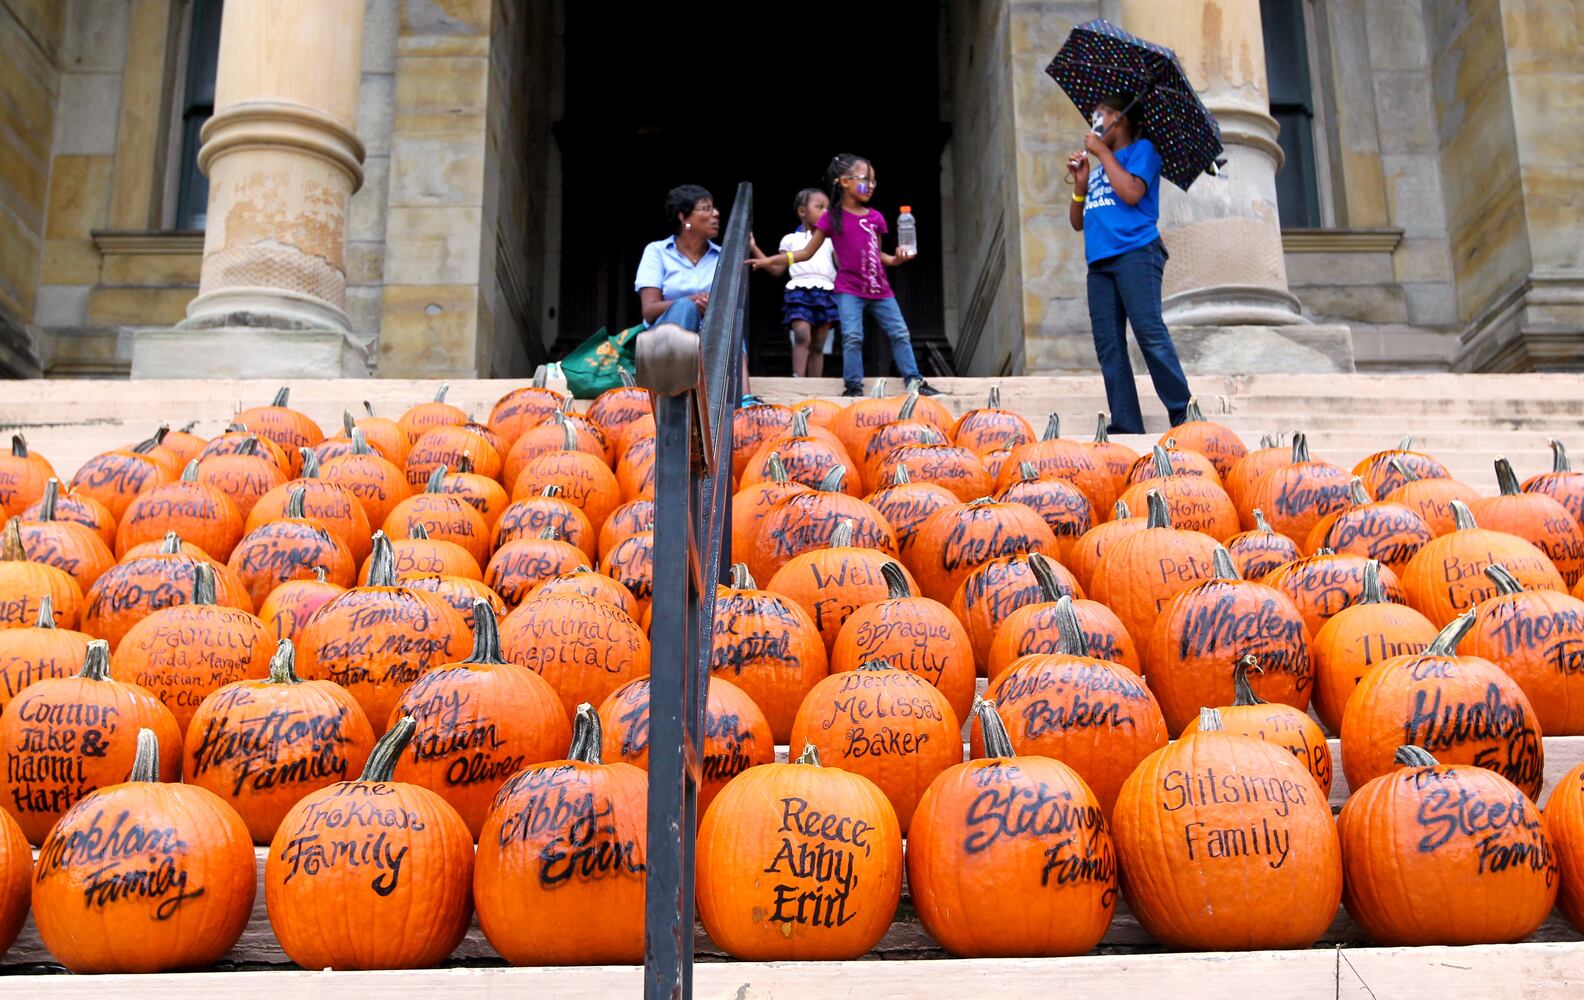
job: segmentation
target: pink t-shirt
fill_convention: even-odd
[[[888,226],[883,215],[878,210],[870,209],[863,215],[844,213],[841,232],[832,232],[832,214],[827,210],[814,225],[825,232],[834,249],[837,272],[834,284],[835,294],[850,294],[869,299],[883,299],[894,297],[880,258],[880,235],[888,233]]]

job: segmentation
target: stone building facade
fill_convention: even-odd
[[[0,296],[0,372],[16,376],[335,375],[470,377],[521,375],[588,331],[560,321],[564,291],[587,279],[621,303],[631,275],[567,273],[562,261],[573,232],[610,224],[572,181],[587,174],[591,154],[565,119],[573,70],[600,58],[603,38],[651,30],[624,17],[595,18],[576,0],[0,0]],[[938,126],[915,151],[940,181],[929,309],[959,374],[1092,371],[1080,240],[1068,230],[1063,163],[1084,123],[1042,70],[1074,24],[1099,15],[1174,48],[1224,130],[1229,171],[1164,196],[1167,316],[1191,366],[1203,371],[1584,369],[1584,62],[1584,0],[928,0],[897,6],[897,17],[928,17],[936,92],[921,96]],[[778,29],[723,9],[675,13],[679,37],[713,43],[683,53],[718,67],[725,53],[750,53]],[[673,97],[709,114],[711,77],[686,78]],[[731,129],[709,131],[702,142],[732,143]],[[633,183],[661,183],[634,162]],[[777,159],[776,149],[751,150],[746,161]],[[756,225],[762,245],[778,223]]]

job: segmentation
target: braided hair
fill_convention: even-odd
[[[832,159],[825,172],[825,181],[827,193],[831,203],[830,209],[832,233],[841,233],[845,212],[841,210],[843,193],[840,182],[843,177],[848,175],[858,164],[870,162],[863,157],[849,153],[841,153]]]

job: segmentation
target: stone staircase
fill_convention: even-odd
[[[1560,438],[1584,462],[1584,376],[1569,374],[1475,375],[1330,375],[1201,376],[1190,379],[1207,418],[1232,426],[1254,448],[1263,434],[1301,430],[1308,435],[1312,456],[1349,468],[1359,459],[1413,434],[1416,448],[1434,454],[1458,478],[1484,494],[1496,491],[1492,460],[1508,456],[1521,478],[1550,468],[1549,438]],[[38,381],[0,383],[0,431],[22,430],[65,478],[91,455],[147,437],[161,421],[179,425],[196,420],[199,434],[217,433],[239,406],[267,404],[280,382],[257,380],[121,381]],[[1022,413],[1040,430],[1052,410],[1062,415],[1062,435],[1087,439],[1093,434],[1097,413],[1107,407],[1099,377],[946,378],[931,380],[954,414],[983,405],[991,384],[1000,384],[1003,407]],[[291,405],[314,417],[330,433],[339,428],[343,408],[359,412],[367,399],[381,415],[396,416],[409,405],[432,398],[439,382],[407,380],[320,380],[292,382]],[[753,391],[771,402],[794,403],[811,395],[840,396],[840,381],[758,378]],[[484,418],[495,400],[522,381],[480,380],[452,384],[447,400]],[[1147,379],[1139,379],[1149,435],[1116,439],[1143,451],[1168,425]]]

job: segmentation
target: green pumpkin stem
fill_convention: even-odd
[[[899,600],[913,597],[905,569],[899,563],[892,561],[886,561],[881,568],[882,575],[887,585],[889,600]]]
[[[11,438],[11,452],[13,457],[24,459],[30,457],[27,443],[25,437],[22,433],[14,433]]]
[[[1365,604],[1388,603],[1381,576],[1382,565],[1380,561],[1375,559],[1369,559],[1363,569],[1361,595],[1358,603]]]
[[[1424,748],[1414,745],[1404,745],[1398,747],[1393,756],[1394,762],[1400,765],[1412,767],[1432,767],[1439,766],[1439,761]]]
[[[1224,580],[1242,580],[1241,575],[1229,551],[1222,545],[1217,545],[1212,554],[1212,569],[1214,578]]]
[[[789,433],[791,438],[803,438],[809,436],[809,410],[805,408],[799,408],[793,412]]]
[[[620,385],[625,388],[634,388],[637,384],[633,374],[626,369],[625,366],[618,363],[618,376],[620,381]]]
[[[1356,507],[1365,505],[1371,502],[1371,498],[1365,488],[1361,477],[1353,476],[1350,481],[1348,491],[1349,499],[1352,505]]]
[[[562,534],[561,529],[554,525],[548,525],[541,529],[537,536],[540,540],[559,540]]]
[[[574,717],[572,741],[568,753],[568,760],[597,765],[602,764],[602,742],[603,738],[601,721],[593,706],[586,701],[577,706]]]
[[[214,606],[217,602],[217,591],[215,569],[206,562],[198,561],[193,569],[192,604],[199,605]]]
[[[911,483],[911,477],[905,462],[899,462],[893,472],[891,486],[901,486]]]
[[[849,518],[840,519],[832,531],[828,547],[835,548],[852,547],[856,526],[855,520]]]
[[[0,539],[0,561],[19,562],[29,561],[25,546],[22,539],[20,529],[22,519],[18,516],[13,516],[6,523],[3,535]]]
[[[795,758],[791,763],[818,767],[822,766],[817,748],[812,742],[806,742],[805,746],[797,758]]]
[[[35,621],[35,627],[42,629],[52,629],[57,628],[53,613],[53,597],[49,594],[45,594],[40,599],[39,611]]]
[[[1071,595],[1064,594],[1055,602],[1054,615],[1057,631],[1056,652],[1066,655],[1085,657],[1089,656],[1086,638],[1076,614]]]
[[[315,577],[315,582],[322,584],[327,583],[327,574],[325,568],[321,565],[314,565],[313,570]]]
[[[1221,713],[1218,708],[1202,707],[1200,711],[1198,732],[1217,732],[1224,731],[1224,721]]]
[[[1495,584],[1498,595],[1510,595],[1522,593],[1526,590],[1523,585],[1513,574],[1500,564],[1492,563],[1484,568],[1483,573]]]
[[[730,569],[730,585],[733,589],[744,590],[758,590],[757,584],[747,564],[739,562],[732,565]]]
[[[1049,415],[1046,427],[1042,435],[1041,441],[1049,441],[1058,439],[1060,435],[1060,418],[1058,413],[1053,412]]]
[[[182,482],[192,483],[198,481],[200,467],[200,463],[198,459],[192,459],[184,469],[180,478]]]
[[[1294,432],[1292,447],[1292,464],[1301,464],[1310,462],[1310,458],[1306,435],[1303,431]]]
[[[785,483],[790,479],[779,452],[771,452],[765,464],[766,478],[771,481],[778,483]]]
[[[820,492],[841,492],[847,473],[846,467],[840,463],[832,467],[816,488]]]
[[[562,486],[556,484],[547,484],[541,489],[540,496],[551,498],[556,498],[561,496],[563,492]]]
[[[353,454],[360,455],[366,455],[373,454],[373,450],[369,445],[365,434],[362,428],[355,427],[351,432],[351,436],[353,443]]]
[[[295,651],[293,642],[288,638],[282,638],[279,642],[277,648],[270,661],[268,677],[266,683],[277,685],[294,685],[302,682],[295,670]]]
[[[1414,435],[1408,434],[1401,438],[1397,446],[1396,450],[1403,451],[1411,451],[1414,439]]]
[[[1251,671],[1263,673],[1255,654],[1249,653],[1239,658],[1234,665],[1233,670],[1234,699],[1233,706],[1242,707],[1267,704],[1266,700],[1258,696],[1253,690],[1249,675]]]
[[[1500,494],[1504,496],[1516,496],[1522,493],[1518,479],[1508,459],[1504,457],[1500,457],[1495,460],[1495,472]]]
[[[320,477],[320,465],[318,455],[311,449],[305,447],[299,449],[302,459],[302,469],[299,478],[306,479],[316,479]]]
[[[863,662],[855,669],[861,672],[872,672],[895,669],[890,659],[886,657],[877,657]]]
[[[369,558],[368,587],[395,587],[396,577],[394,551],[389,538],[382,530],[376,530],[372,537],[372,550]]]
[[[159,552],[160,555],[173,555],[181,553],[181,540],[177,533],[173,531],[168,531],[162,540]]]
[[[57,520],[57,507],[60,490],[60,484],[58,478],[51,477],[47,480],[46,487],[40,505],[39,521],[50,522]]]
[[[1020,461],[1018,467],[1018,472],[1020,477],[1020,481],[1025,483],[1038,481],[1039,478],[1037,470],[1033,463],[1026,461]]]
[[[1113,511],[1113,520],[1120,520],[1132,517],[1132,513],[1127,504],[1120,500],[1114,502]]]
[[[257,436],[249,435],[239,444],[236,454],[246,456],[256,456],[258,451],[259,443]]]
[[[106,681],[110,679],[110,659],[108,641],[96,639],[88,642],[85,652],[83,665],[77,677],[98,681]]]
[[[285,506],[284,517],[291,519],[302,519],[306,517],[305,509],[306,487],[298,485],[291,488],[288,493],[288,499]]]
[[[1197,398],[1191,396],[1185,408],[1185,422],[1204,422],[1205,418]]]
[[[1475,530],[1478,526],[1473,513],[1465,502],[1455,499],[1450,501],[1449,505],[1452,511],[1456,530]]]
[[[1094,443],[1109,443],[1108,420],[1107,414],[1104,411],[1098,412],[1097,426],[1094,438]]]
[[[1404,463],[1399,457],[1394,456],[1388,460],[1388,464],[1402,477],[1405,482],[1409,482],[1418,481],[1421,477]]]
[[[285,408],[288,404],[290,391],[289,387],[283,386],[277,392],[273,399],[271,406]]]
[[[409,533],[407,537],[411,540],[429,541],[430,537],[427,527],[424,523],[420,522],[410,523],[408,529]]]
[[[873,385],[870,394],[871,398],[884,398],[886,393],[887,379],[882,377],[877,379]]]
[[[971,709],[971,716],[980,726],[983,744],[983,759],[1006,759],[1015,755],[1015,751],[1011,743],[1009,734],[998,712],[994,701],[975,695]]]
[[[987,409],[1000,409],[1001,403],[1001,394],[999,384],[993,384],[988,391]]]
[[[1257,532],[1273,533],[1273,529],[1266,518],[1261,508],[1254,508],[1252,512]]]
[[[356,424],[354,417],[349,409],[343,409],[343,427],[345,435],[350,439],[355,428]]]
[[[430,475],[424,493],[437,494],[444,492],[443,486],[445,477],[449,470],[447,465],[441,464],[436,467]]]
[[[417,729],[417,721],[409,714],[396,722],[378,741],[369,756],[362,772],[357,780],[361,782],[391,782],[396,765]]]
[[[131,782],[159,782],[159,746],[157,737],[153,730],[146,728],[140,728],[137,734],[134,761],[127,780]]]
[[[146,454],[162,443],[170,429],[169,425],[162,422],[151,437],[136,444],[130,450],[137,454]]]
[[[504,663],[500,641],[497,619],[493,608],[487,600],[477,599],[473,602],[474,622],[474,644],[470,656],[462,662],[472,664],[500,665]]]
[[[370,417],[376,416],[370,401],[364,400],[362,403],[366,413]]]
[[[911,420],[919,397],[917,390],[910,390],[899,408],[895,423],[896,422]]]
[[[437,390],[433,398],[433,402],[438,403],[444,403],[450,387],[448,383],[442,383]]]
[[[1558,439],[1550,439],[1549,444],[1553,453],[1553,466],[1552,473],[1557,474],[1570,473],[1572,469],[1568,453],[1563,442]]]
[[[1147,528],[1174,528],[1166,500],[1158,490],[1152,489],[1146,493],[1148,508]]]
[[[1151,448],[1156,477],[1165,478],[1174,475],[1174,470],[1172,466],[1169,453],[1166,449],[1157,444]]]
[[[1055,603],[1064,596],[1064,592],[1049,559],[1041,553],[1031,553],[1027,559],[1030,570],[1034,577],[1038,586],[1042,603]]]
[[[1472,609],[1454,619],[1443,628],[1432,641],[1424,652],[1430,656],[1455,656],[1459,644],[1476,623],[1477,611]]]

